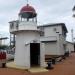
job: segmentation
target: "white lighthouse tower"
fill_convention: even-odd
[[[44,46],[40,41],[40,34],[41,30],[40,32],[37,28],[37,14],[34,8],[28,4],[26,6],[22,7],[18,16],[19,16],[19,20],[15,21],[8,22],[10,23],[10,32],[11,34],[15,34],[15,55],[14,62],[17,66],[26,67],[24,68],[29,68],[35,66],[44,67],[45,55]]]

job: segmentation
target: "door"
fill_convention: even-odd
[[[30,43],[30,62],[31,66],[40,66],[40,43]]]

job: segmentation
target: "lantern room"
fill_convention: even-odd
[[[19,16],[20,21],[25,21],[23,20],[28,21],[32,21],[30,20],[34,21],[37,21],[37,17],[36,19],[37,15],[37,14],[34,8],[28,4],[27,5],[22,7],[20,11]]]

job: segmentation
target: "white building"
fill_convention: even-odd
[[[74,43],[66,41],[66,52],[69,51],[69,53],[74,52]]]
[[[37,14],[34,8],[28,4],[26,6],[22,7],[22,9],[20,11],[19,16],[18,14],[19,18],[17,21],[13,21],[9,22],[10,24],[10,32],[11,34],[15,34],[16,35],[15,40],[15,56],[14,61],[17,66],[21,66],[22,68],[22,66],[26,68],[31,68],[29,67],[37,66],[44,67],[45,57],[45,56],[44,52],[45,54],[44,49],[44,44],[40,42],[40,33],[41,31],[37,29]]]
[[[45,42],[45,53],[46,57],[47,57],[51,56],[49,57],[54,56],[52,57],[56,56],[54,57],[59,56],[63,56],[65,54],[66,48],[66,37],[67,29],[64,23],[57,23],[53,24],[48,24],[40,26],[37,27],[45,33],[41,33],[40,36],[41,34],[41,39],[40,39],[44,44]]]
[[[45,63],[45,57],[47,56],[51,56],[49,57],[54,56],[52,57],[63,56],[65,54],[66,50],[66,37],[67,29],[64,23],[48,24],[40,26],[37,27],[37,14],[34,8],[28,4],[27,5],[23,7],[20,11],[19,16],[18,14],[19,18],[18,20],[9,22],[10,24],[10,33],[15,35],[15,55],[14,62],[15,62],[17,66],[22,66],[28,68],[29,68],[36,65],[37,66],[43,67],[45,66],[44,61]]]

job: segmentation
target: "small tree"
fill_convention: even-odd
[[[8,46],[6,45],[0,45],[0,50],[7,50],[8,48]]]

